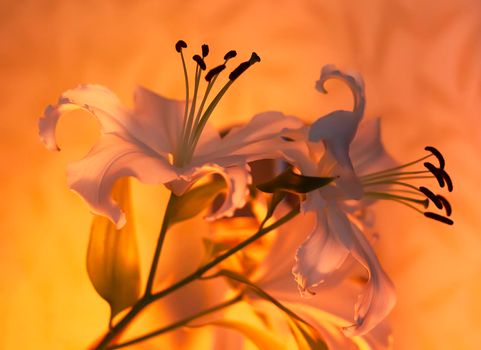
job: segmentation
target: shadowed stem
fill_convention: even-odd
[[[145,296],[151,295],[154,281],[156,273],[161,252],[165,237],[169,227],[170,219],[171,209],[175,201],[176,196],[171,193],[169,199],[169,201],[166,208],[162,225],[158,239],[156,247],[147,282],[145,292]]]
[[[168,332],[184,326],[193,321],[206,315],[210,314],[228,307],[237,303],[242,300],[243,295],[239,293],[239,295],[233,298],[223,302],[219,304],[209,308],[201,311],[191,316],[167,326],[161,328],[155,331],[150,332],[143,335],[122,343],[107,347],[106,350],[110,350],[122,348],[131,345],[141,342],[148,339]]]
[[[146,288],[146,292],[143,296],[119,322],[109,330],[94,349],[97,350],[107,350],[108,346],[127,325],[146,307],[157,300],[196,280],[201,278],[203,274],[255,241],[259,239],[269,232],[279,227],[293,218],[299,213],[299,207],[297,207],[266,228],[261,228],[253,235],[229,250],[214,259],[205,265],[199,268],[194,272],[172,285],[158,292],[153,294]],[[157,265],[163,241],[168,228],[167,220],[169,216],[169,208],[173,200],[171,196],[166,212],[154,258],[149,277],[149,282],[151,276],[155,276],[156,265]],[[150,285],[151,286],[153,282],[153,277]]]

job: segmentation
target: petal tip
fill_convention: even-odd
[[[41,141],[49,151],[61,151],[56,142],[55,131],[58,120],[60,116],[60,112],[57,106],[52,105],[48,105],[45,109],[42,117],[38,121],[38,130]]]
[[[123,228],[126,224],[127,222],[125,213],[121,212],[120,216],[115,223],[117,231]]]

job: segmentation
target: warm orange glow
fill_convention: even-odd
[[[280,110],[310,120],[342,106],[351,106],[350,96],[341,83],[329,83],[330,95],[321,96],[312,88],[322,65],[328,62],[359,71],[365,78],[367,95],[367,116],[382,116],[384,140],[388,150],[399,160],[414,160],[428,143],[438,146],[447,157],[456,188],[452,198],[455,225],[452,229],[424,219],[398,206],[383,203],[377,208],[380,238],[377,248],[381,259],[397,287],[399,301],[391,317],[396,349],[477,349],[481,341],[481,280],[481,246],[479,205],[481,164],[481,42],[480,37],[481,7],[478,1],[354,1],[199,1],[183,2],[176,0],[132,2],[46,1],[0,2],[1,30],[0,156],[3,163],[0,175],[0,252],[2,279],[0,290],[0,349],[85,349],[106,329],[110,309],[89,283],[85,263],[91,216],[79,197],[66,189],[65,164],[86,154],[98,135],[98,126],[87,113],[75,111],[59,123],[58,134],[62,152],[56,154],[46,151],[37,136],[37,120],[46,105],[55,102],[61,92],[80,83],[100,83],[108,86],[128,103],[136,83],[173,98],[183,98],[184,88],[179,61],[172,45],[181,37],[193,46],[210,43],[212,63],[220,59],[227,50],[236,48],[244,60],[254,48],[263,61],[237,83],[213,116],[215,124],[227,127],[265,110]],[[133,184],[133,196],[143,275],[145,280],[165,204],[166,191],[158,187]],[[167,241],[158,274],[168,283],[175,275],[184,274],[196,268],[203,257],[202,242],[197,223],[178,225]],[[144,327],[178,317],[182,313],[211,304],[223,287],[204,281],[172,295],[130,330],[132,334]],[[210,327],[182,330],[160,338],[147,344],[182,349],[194,343],[197,349],[211,348]],[[180,306],[179,300],[190,292],[190,304]],[[249,320],[248,311],[236,313]]]

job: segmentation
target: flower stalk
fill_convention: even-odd
[[[146,286],[146,291],[143,296],[122,319],[109,330],[98,344],[93,348],[96,350],[103,350],[110,349],[109,346],[114,339],[134,320],[141,311],[154,302],[187,285],[197,280],[201,279],[204,274],[224,261],[249,245],[261,238],[268,233],[274,230],[294,218],[300,211],[298,206],[272,224],[264,228],[261,227],[256,233],[229,250],[218,256],[208,263],[200,267],[196,271],[170,286],[156,293],[151,293],[152,282]],[[162,227],[154,257],[149,276],[153,276],[152,279],[149,277],[149,281],[154,281],[156,267],[153,265],[158,263],[163,240],[168,229],[168,220],[166,225]],[[168,218],[168,210],[166,210],[165,218]],[[268,213],[272,213],[272,209]]]

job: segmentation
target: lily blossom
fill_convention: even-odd
[[[367,123],[355,141],[357,131],[364,113],[365,99],[363,82],[359,77],[343,73],[333,66],[324,66],[316,89],[325,93],[324,85],[325,81],[332,78],[343,80],[349,85],[354,97],[354,111],[335,111],[319,119],[311,125],[307,133],[310,151],[309,159],[293,159],[292,162],[297,165],[301,173],[312,176],[327,176],[337,178],[331,184],[318,190],[308,193],[302,207],[303,213],[313,213],[316,219],[312,231],[297,251],[295,264],[292,271],[303,295],[308,295],[312,288],[332,278],[334,273],[344,264],[349,256],[353,257],[367,270],[369,277],[356,305],[353,325],[344,328],[347,335],[364,335],[374,328],[389,314],[395,303],[396,298],[393,284],[383,269],[371,245],[361,230],[362,223],[356,222],[350,212],[349,203],[363,198],[363,188],[356,169],[366,169],[385,164],[390,161],[381,144],[378,120]],[[354,140],[357,147],[351,152],[350,147]]]
[[[244,207],[251,179],[248,162],[263,158],[279,157],[281,148],[287,144],[279,137],[283,128],[298,128],[301,122],[292,117],[286,117],[279,113],[265,113],[255,116],[248,124],[234,130],[222,139],[208,121],[215,107],[233,82],[246,70],[260,59],[255,53],[231,72],[227,83],[204,109],[208,96],[218,76],[226,67],[226,63],[237,54],[230,50],[224,57],[224,63],[210,70],[205,76],[207,86],[201,103],[197,104],[198,92],[202,74],[206,67],[204,59],[209,51],[207,45],[202,45],[202,57],[195,54],[196,68],[193,99],[189,105],[189,84],[187,70],[182,50],[188,46],[182,40],[176,44],[176,51],[181,54],[186,83],[186,102],[165,98],[141,86],[135,91],[133,109],[125,108],[116,95],[105,87],[97,85],[82,85],[63,93],[56,104],[48,106],[39,122],[39,133],[48,150],[59,151],[55,136],[57,122],[63,113],[77,109],[86,110],[96,117],[101,127],[100,139],[83,159],[68,165],[68,186],[84,199],[94,213],[108,217],[120,228],[125,224],[125,216],[110,195],[114,182],[121,177],[132,176],[147,184],[164,184],[177,195],[181,195],[197,180],[209,174],[220,174],[227,184],[226,198],[223,204],[209,219],[231,216],[237,208]]]
[[[271,233],[272,239],[261,240],[254,246],[249,247],[245,254],[237,256],[235,260],[225,264],[224,268],[235,270],[264,292],[309,324],[325,342],[329,349],[360,349],[383,350],[392,348],[391,329],[385,319],[371,330],[359,336],[348,336],[341,330],[352,325],[352,306],[363,286],[363,277],[353,264],[346,264],[339,279],[331,279],[316,289],[316,298],[300,298],[297,284],[292,278],[292,267],[296,250],[305,238],[297,233],[301,227],[312,227],[316,222],[316,213],[311,212],[297,216]],[[211,237],[222,243],[246,234],[245,228],[255,229],[263,215],[260,202],[256,202],[254,213],[255,218],[248,218],[243,216],[211,223]],[[286,315],[263,297],[247,288],[248,297],[244,298],[262,318],[266,324],[284,324]],[[222,332],[215,332],[216,339],[223,344],[227,341],[230,349],[243,349],[242,339]],[[292,209],[287,203],[281,203],[275,213],[275,217],[281,217]],[[286,343],[290,338],[284,338],[281,343]],[[282,332],[279,336],[287,335]],[[263,332],[260,325],[259,332]]]
[[[320,220],[316,213],[311,212],[297,217],[279,229],[268,253],[258,271],[253,278],[261,288],[311,324],[322,336],[330,349],[349,349],[353,348],[379,350],[392,348],[391,330],[385,319],[379,320],[369,329],[355,334],[342,332],[352,326],[352,305],[356,300],[358,295],[362,290],[362,278],[357,277],[353,264],[346,263],[344,269],[339,271],[339,278],[332,278],[316,289],[316,296],[311,298],[299,298],[299,291],[292,279],[291,267],[294,259],[285,257],[294,257],[295,251],[304,238],[300,235],[291,234],[299,227],[310,227]]]

